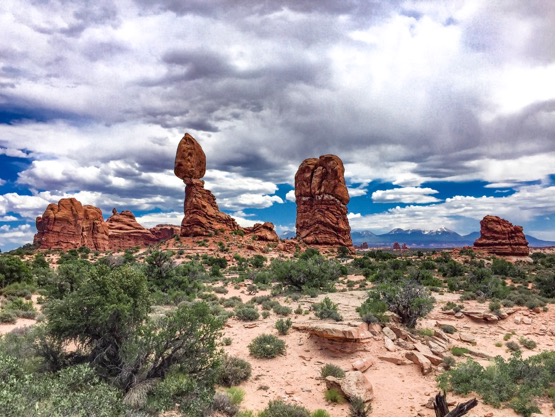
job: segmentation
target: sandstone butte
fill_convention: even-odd
[[[352,248],[351,231],[347,215],[347,204],[350,200],[344,177],[344,167],[340,158],[334,155],[329,154],[314,158],[308,158],[302,162],[295,176],[295,192],[297,208],[296,228],[297,238],[306,244],[311,245],[344,246]]]
[[[185,182],[184,217],[181,224],[180,235],[185,237],[208,236],[231,233],[238,231],[245,235],[250,235],[259,241],[279,242],[273,223],[267,222],[248,228],[242,228],[231,216],[220,211],[216,199],[210,190],[205,189],[202,178],[206,171],[206,156],[200,144],[187,132],[178,144],[174,166],[174,174]]]
[[[486,251],[491,254],[502,256],[529,256],[529,247],[521,226],[515,226],[508,221],[496,216],[487,215],[480,222],[481,227],[480,236],[474,243],[474,249]]]
[[[34,244],[37,248],[46,249],[74,249],[84,246],[98,251],[121,250],[137,246],[142,247],[170,238],[179,232],[179,228],[171,225],[158,225],[152,229],[147,229],[140,225],[130,211],[123,211],[119,213],[114,209],[110,218],[105,222],[99,208],[89,205],[83,205],[74,198],[65,198],[56,203],[49,204],[42,216],[37,217],[36,221],[37,233],[34,238]]]

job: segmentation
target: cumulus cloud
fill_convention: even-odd
[[[35,232],[28,223],[23,225],[13,227],[9,225],[0,226],[0,248],[4,248],[8,247],[11,248],[15,246],[21,245],[21,243],[32,242]]]
[[[4,0],[0,5],[0,27],[4,28],[0,56],[0,155],[33,160],[19,175],[17,186],[27,187],[38,200],[47,190],[55,197],[87,192],[105,211],[112,206],[172,213],[182,206],[184,184],[172,174],[175,147],[186,130],[195,136],[206,150],[208,166],[206,183],[226,211],[268,207],[284,202],[276,193],[278,184],[291,184],[302,160],[331,152],[343,159],[351,197],[364,196],[366,185],[375,180],[392,183],[402,189],[419,188],[424,182],[480,180],[515,188],[527,182],[539,182],[554,173],[554,1],[540,0],[532,4],[509,0],[502,5],[476,0],[462,2],[408,1],[368,2],[323,0],[310,5],[292,0],[269,2],[252,1],[99,0],[93,4],[55,0],[32,2],[22,8],[16,0]],[[401,202],[420,204],[438,203],[432,193],[417,192],[396,197],[390,192],[376,191],[377,199],[397,198]],[[0,211],[15,205],[4,198],[0,203]]]
[[[296,190],[291,190],[287,192],[285,197],[287,201],[294,202],[294,203],[296,202],[295,191]]]
[[[520,187],[516,193],[505,197],[487,197],[455,196],[440,203],[423,206],[411,205],[403,207],[398,206],[385,212],[367,215],[355,214],[349,214],[350,224],[353,230],[370,230],[382,232],[386,232],[394,228],[410,228],[433,229],[443,226],[456,231],[472,232],[477,230],[479,221],[488,214],[493,214],[509,220],[513,223],[522,225],[538,216],[554,214],[555,194],[555,186],[547,187],[535,185]]]
[[[414,203],[421,204],[438,202],[441,200],[429,195],[438,193],[438,191],[431,188],[405,187],[399,188],[385,190],[378,190],[372,193],[371,198],[376,203]]]

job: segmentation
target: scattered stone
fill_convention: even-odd
[[[403,365],[407,364],[406,360],[401,358],[396,357],[384,356],[378,356],[378,359],[397,365]]]
[[[521,324],[522,320],[522,317],[518,316],[514,317],[514,323],[517,325]]]
[[[373,387],[371,383],[364,374],[359,371],[350,371],[345,373],[345,377],[339,379],[332,376],[328,376],[324,379],[328,390],[334,388],[341,391],[345,395],[348,400],[354,397],[358,397],[362,399],[366,402],[370,402],[374,397]]]
[[[454,317],[459,319],[464,317],[464,315],[460,310],[458,313],[457,311],[454,315]]]
[[[405,350],[414,350],[415,348],[414,344],[410,342],[404,340],[400,338],[398,338],[397,340],[396,338],[395,344]]]
[[[426,346],[421,343],[415,343],[415,349],[421,354],[428,359],[431,363],[435,365],[440,365],[438,364],[442,363],[442,358],[439,357],[433,354],[429,347]]]
[[[371,333],[371,334],[376,336],[381,334],[382,330],[382,328],[380,324],[378,323],[372,323],[368,325],[368,328]]]
[[[409,360],[416,364],[420,366],[422,374],[425,375],[431,372],[432,370],[432,366],[430,360],[428,359],[422,354],[416,351],[409,351],[405,353],[405,357]]]
[[[394,340],[398,337],[397,336],[389,327],[384,327],[382,330],[383,334],[391,340],[393,341]]]
[[[258,324],[254,322],[253,323],[249,323],[243,324],[243,327],[249,329],[253,328],[258,327]]]
[[[364,359],[359,359],[355,360],[352,364],[352,368],[361,372],[364,372],[371,367],[374,363],[372,359],[373,358],[366,358]]]
[[[384,344],[386,349],[391,352],[397,351],[397,349],[395,345],[391,339],[386,336],[384,336]]]
[[[459,333],[459,337],[461,341],[469,343],[473,345],[477,344],[476,343],[476,340],[474,336],[472,334],[464,333]]]
[[[531,325],[532,323],[532,319],[528,317],[523,317],[522,319],[522,323],[526,325]]]
[[[396,337],[400,339],[406,340],[409,334],[406,330],[400,327],[392,325],[391,324],[388,328],[392,330]]]

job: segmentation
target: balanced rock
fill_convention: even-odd
[[[324,245],[353,247],[350,232],[350,228],[347,216],[347,204],[350,200],[344,177],[344,167],[340,158],[334,155],[327,154],[318,158],[310,158],[303,161],[295,176],[295,192],[297,208],[296,230],[298,239],[309,245]]]
[[[190,134],[186,133],[179,143],[177,149],[174,168],[174,172],[177,177],[183,180],[188,179],[200,179],[205,176],[206,168],[206,156],[200,145]]]
[[[529,247],[521,226],[515,226],[511,223],[503,219],[496,216],[487,215],[480,222],[481,226],[480,237],[475,241],[473,245],[475,249],[483,250],[491,254],[503,256],[529,256]]]
[[[104,221],[101,210],[91,205],[83,205],[74,198],[63,198],[57,203],[49,204],[42,216],[36,218],[37,233],[34,237],[34,246],[43,249],[75,249],[83,246],[100,251],[109,250],[109,231],[108,226]]]
[[[274,229],[274,225],[270,222],[265,222],[263,223],[257,223],[252,227],[243,228],[246,234],[252,236],[254,240],[258,241],[273,242],[278,242],[279,238],[277,234]]]

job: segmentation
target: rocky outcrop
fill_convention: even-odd
[[[186,133],[178,145],[174,167],[174,174],[185,182],[184,217],[181,224],[180,235],[188,237],[201,236],[211,236],[223,233],[230,233],[236,231],[240,231],[242,235],[252,235],[256,241],[270,241],[275,242],[279,240],[272,223],[257,224],[250,228],[243,228],[230,216],[220,211],[215,198],[211,191],[204,188],[204,181],[200,179],[204,176],[206,169],[206,157],[199,143],[190,135]]]
[[[358,327],[353,327],[348,325],[338,324],[312,323],[296,323],[292,325],[294,329],[307,332],[312,336],[314,340],[320,347],[334,352],[345,353],[353,353],[359,351],[367,351],[372,339],[372,335],[368,330],[367,326],[364,322]]]
[[[134,247],[145,247],[170,238],[179,232],[179,227],[170,225],[158,225],[151,229],[147,229],[138,223],[132,212],[125,210],[119,213],[114,208],[110,218],[105,222],[100,208],[89,205],[83,205],[74,198],[65,198],[56,203],[49,204],[43,215],[36,218],[37,233],[34,238],[34,245],[41,249],[61,249],[66,250],[79,248],[83,246],[97,251],[122,250]]]
[[[295,176],[295,190],[297,209],[297,217],[296,222],[297,238],[309,245],[324,245],[353,247],[347,215],[347,204],[350,200],[344,177],[344,165],[338,156],[328,154],[318,158],[310,158],[303,161]]]
[[[277,234],[274,229],[274,224],[267,222],[262,223],[264,224],[257,223],[252,227],[244,228],[245,233],[253,237],[253,240],[259,241],[270,242],[278,242],[279,238]]]
[[[131,211],[127,210],[118,213],[116,209],[113,209],[112,214],[107,221],[109,232],[110,249],[115,250],[121,250],[134,247],[143,247],[154,244],[159,241],[155,235],[150,230],[145,228],[137,222],[135,217]]]
[[[341,391],[345,396],[349,400],[356,398],[362,399],[365,403],[369,403],[374,397],[374,391],[371,383],[361,371],[348,371],[343,378],[338,378],[331,376],[327,376],[325,379],[327,389],[335,389]]]
[[[481,226],[480,237],[474,243],[474,249],[483,250],[491,254],[503,256],[529,256],[529,247],[521,226],[515,226],[511,223],[503,219],[496,216],[487,215],[480,222]]]
[[[65,198],[56,203],[49,204],[42,216],[36,218],[37,233],[34,237],[34,246],[43,249],[60,249],[64,250],[75,249],[83,246],[100,251],[109,250],[109,232],[108,225],[104,221],[101,210],[93,206],[83,205],[74,198]]]

